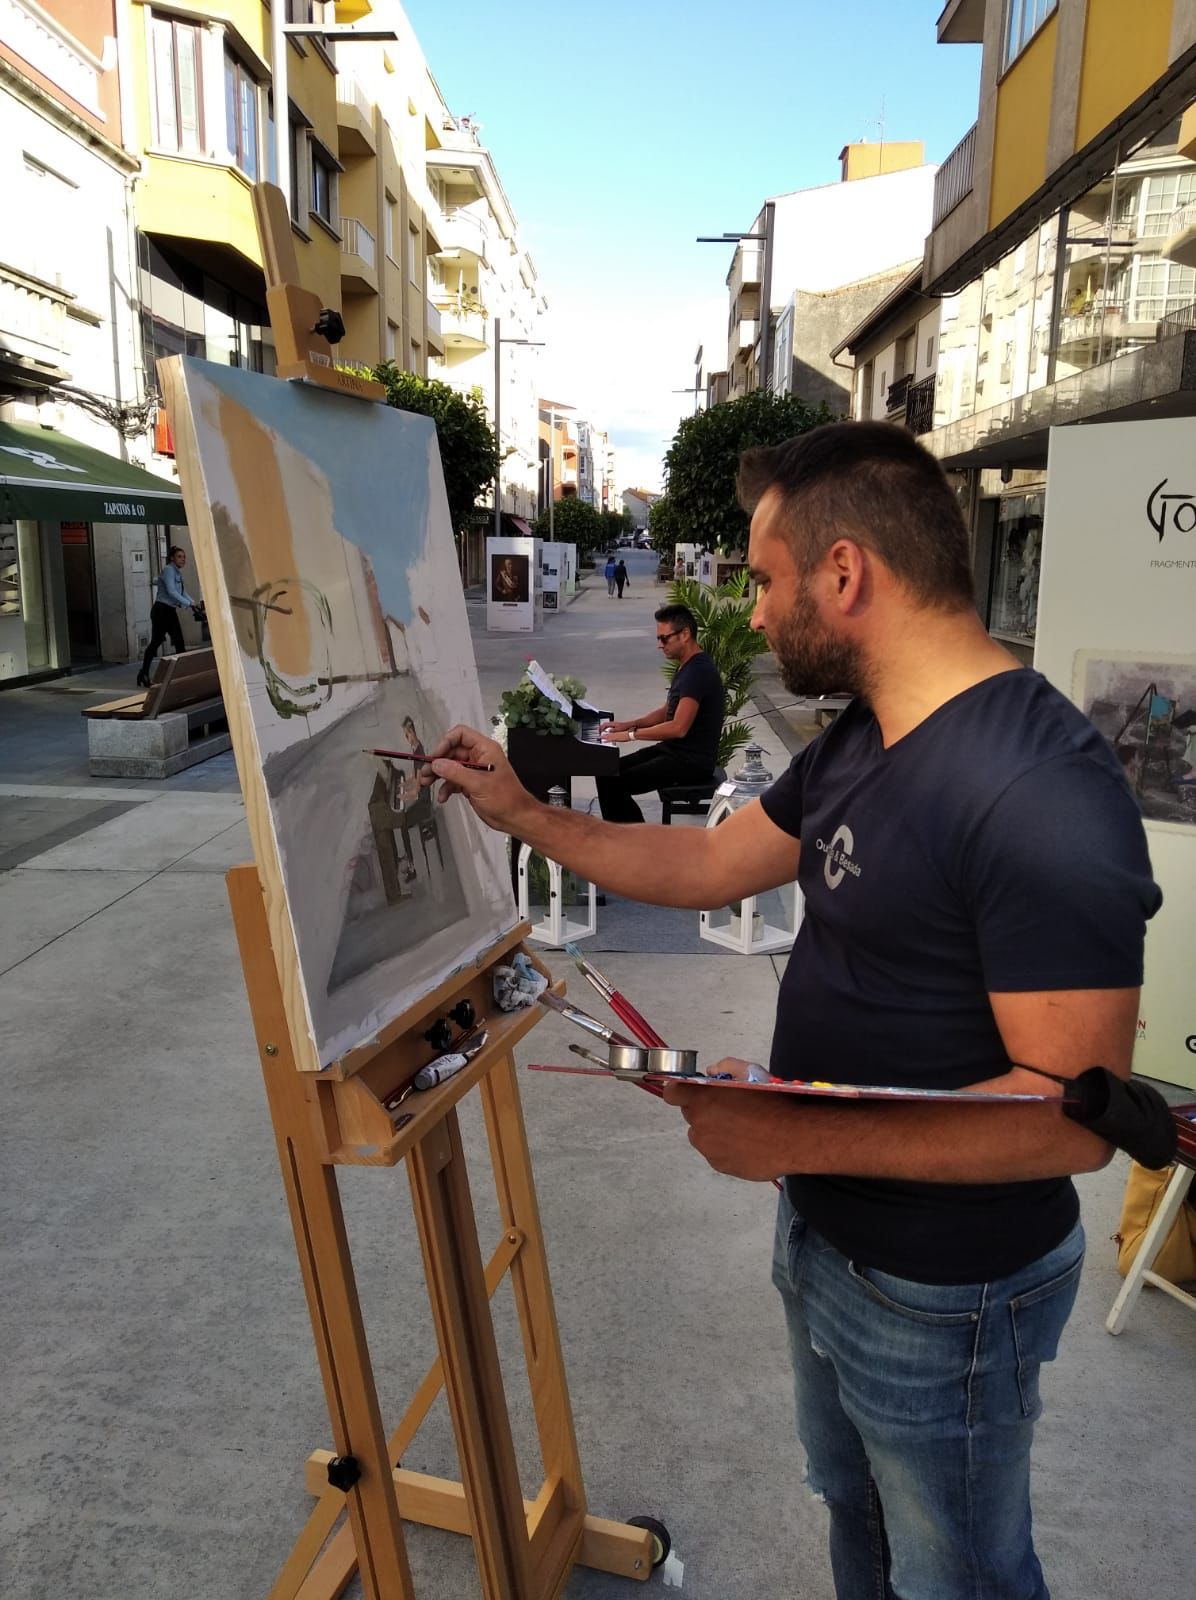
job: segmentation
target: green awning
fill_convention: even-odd
[[[53,431],[34,426],[0,423],[0,520],[10,521],[18,519],[183,524],[186,516],[179,486]]]

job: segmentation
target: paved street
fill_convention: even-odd
[[[19,1600],[252,1600],[265,1596],[308,1512],[302,1461],[330,1438],[221,875],[249,851],[231,755],[152,785],[88,779],[82,704],[132,686],[132,667],[0,695],[0,1014],[4,1019],[2,1388],[0,1494],[0,1594]],[[780,1308],[768,1282],[774,1192],[715,1176],[690,1150],[677,1114],[622,1085],[527,1073],[522,1085],[591,1508],[601,1515],[655,1514],[668,1524],[694,1600],[831,1600],[823,1513],[802,1487]],[[1112,1244],[1126,1169],[1124,1159],[1080,1182],[1091,1255],[1059,1362],[1043,1377],[1047,1413],[1035,1462],[1039,1544],[1056,1600],[1128,1600],[1186,1592],[1191,1577],[1190,1455],[1175,1422],[1176,1381],[1196,1348],[1196,1318],[1149,1289],[1120,1340],[1102,1330],[1118,1285]],[[697,913],[637,909],[611,898],[592,945],[604,968],[672,1041],[754,1056],[767,1051],[781,959],[732,957],[697,939]],[[480,595],[469,598],[485,706],[492,711],[528,656],[585,680],[592,700],[629,716],[663,699],[651,613],[664,597],[651,555],[630,554],[631,592],[619,602],[596,579],[537,635],[486,635]],[[341,1184],[386,1420],[394,1422],[435,1353],[403,1173],[346,1169]],[[418,1528],[408,1541],[421,1600],[465,1600],[479,1593],[467,1542]],[[464,1119],[484,1254],[497,1235],[480,1120],[468,1102]],[[403,1464],[447,1477],[458,1475],[443,1401]],[[811,727],[775,714],[756,719],[774,773]],[[540,1483],[525,1386],[511,1382],[525,1493]],[[520,1063],[560,1059],[573,1030],[548,1016],[519,1051]],[[610,1600],[637,1592],[631,1584],[579,1569],[566,1590],[572,1600]],[[509,1295],[496,1301],[503,1358],[517,1376],[521,1356]],[[778,707],[790,698],[766,671],[761,690]]]

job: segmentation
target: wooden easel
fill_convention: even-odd
[[[414,1595],[401,1524],[404,1520],[471,1535],[485,1600],[555,1600],[577,1562],[642,1581],[664,1552],[652,1530],[587,1516],[585,1495],[518,1090],[513,1048],[539,1019],[539,1008],[502,1014],[493,1001],[493,968],[522,948],[523,923],[417,1006],[329,1067],[312,1061],[311,1040],[294,1032],[284,998],[299,976],[285,921],[269,913],[258,866],[233,868],[227,880],[259,1053],[329,1411],[334,1451],[313,1451],[305,1471],[316,1505],[270,1593],[270,1600],[334,1600],[359,1568],[366,1600],[410,1600]],[[394,1433],[384,1434],[335,1173],[336,1165],[394,1166],[406,1160],[439,1353]],[[297,266],[282,192],[261,184],[255,192],[280,372],[361,398],[375,398],[362,380],[309,357],[318,299],[297,287]],[[489,1300],[509,1273],[518,1314],[545,1474],[534,1500],[522,1496]],[[405,1101],[398,1118],[383,1102],[434,1054],[425,1031],[465,1002],[488,1030],[488,1043],[455,1078]],[[483,1265],[456,1109],[475,1088],[481,1094],[502,1224],[502,1237]],[[434,1478],[396,1466],[443,1386],[462,1465],[460,1483]],[[238,752],[253,749],[243,707],[229,704],[230,722]],[[266,795],[244,763],[241,777],[251,824]],[[213,641],[223,669],[236,643],[217,628]],[[194,446],[191,430],[175,420],[179,452]]]

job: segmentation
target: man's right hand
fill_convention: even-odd
[[[428,788],[439,779],[441,783],[438,799],[442,804],[455,794],[463,794],[480,820],[498,831],[522,837],[522,823],[539,804],[521,784],[500,746],[493,740],[465,725],[458,725],[449,731],[430,752],[431,760],[422,766],[419,778],[421,788]],[[463,762],[495,768],[492,772],[481,772],[462,766]]]

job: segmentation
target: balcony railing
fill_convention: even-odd
[[[357,219],[346,217],[340,219],[342,253],[349,255],[355,255],[368,266],[372,268],[376,267],[376,241],[374,235]]]
[[[1170,311],[1160,319],[1156,337],[1159,340],[1196,329],[1196,302]]]
[[[336,98],[338,102],[353,106],[370,125],[373,121],[373,108],[361,84],[350,74],[341,71],[336,78]]]
[[[973,126],[944,161],[935,177],[932,227],[936,228],[972,190],[977,126]]]
[[[936,376],[932,374],[918,382],[910,385],[906,395],[905,410],[905,425],[910,432],[916,435],[928,433],[933,430],[936,389]]]
[[[906,374],[888,386],[886,398],[886,409],[890,415],[897,412],[903,412],[906,404],[906,398],[912,382],[912,374]]]

